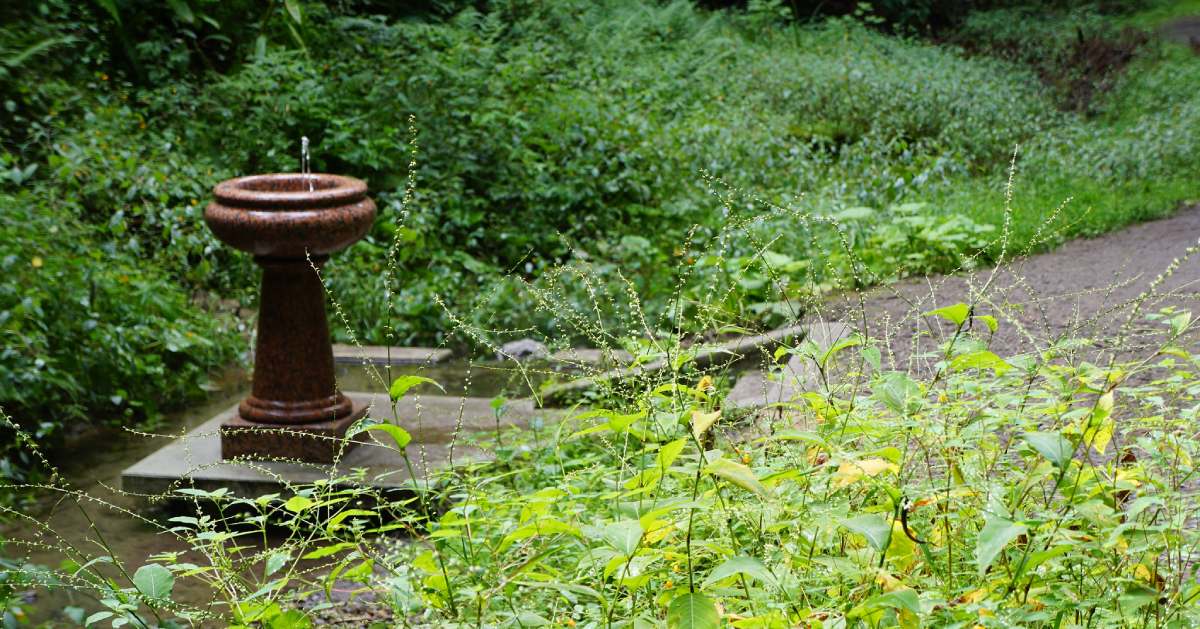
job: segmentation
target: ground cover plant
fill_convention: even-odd
[[[1191,574],[1195,544],[1195,381],[1200,359],[1187,349],[1196,325],[1189,311],[1170,309],[1144,317],[1133,307],[1127,321],[1154,329],[1155,343],[1141,354],[1107,358],[1096,339],[1063,337],[1016,355],[998,356],[989,345],[1008,317],[982,300],[922,313],[937,323],[919,351],[900,363],[881,341],[853,334],[823,348],[807,342],[784,345],[764,359],[774,370],[795,357],[818,375],[801,396],[747,417],[725,405],[724,372],[695,369],[683,355],[657,381],[607,390],[560,423],[485,437],[497,461],[461,466],[399,496],[372,490],[361,475],[290,487],[292,492],[249,499],[183,487],[172,496],[185,502],[168,521],[145,521],[180,539],[180,549],[128,566],[104,544],[96,550],[69,543],[45,523],[21,514],[34,532],[9,544],[56,544],[68,558],[60,571],[11,566],[11,593],[38,586],[76,593],[75,603],[55,618],[95,626],[170,626],[207,621],[239,626],[304,627],[324,617],[348,623],[422,627],[531,626],[590,627],[1191,626],[1197,623],[1199,588]],[[412,419],[395,415],[396,402],[435,385],[427,379],[404,375],[391,384],[393,409],[380,409],[358,429],[379,447],[398,449],[408,465],[420,465],[422,446],[409,437]],[[85,510],[106,508],[61,482],[43,487]],[[198,580],[208,593],[202,601],[175,599],[177,588]],[[646,340],[670,354],[669,338]]]

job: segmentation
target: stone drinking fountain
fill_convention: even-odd
[[[362,180],[337,175],[294,173],[245,176],[221,182],[214,189],[215,200],[205,210],[205,220],[215,235],[228,245],[251,254],[263,271],[252,392],[239,406],[236,416],[221,424],[221,458],[285,458],[329,464],[344,447],[339,438],[367,411],[337,390],[323,286],[317,271],[333,252],[346,248],[363,237],[373,225],[376,209]]]

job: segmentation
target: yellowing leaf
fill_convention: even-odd
[[[1143,564],[1137,564],[1134,570],[1134,576],[1139,580],[1148,583],[1153,583],[1153,576],[1150,570]]]
[[[834,476],[834,488],[841,488],[852,484],[866,477],[873,477],[885,471],[899,473],[899,467],[895,464],[883,459],[876,458],[860,461],[846,461],[840,464],[838,469]]]
[[[704,471],[715,476],[722,478],[745,490],[750,491],[764,497],[771,497],[771,493],[758,479],[750,468],[742,464],[723,458],[719,458],[707,466]]]
[[[721,411],[719,410],[709,413],[704,413],[698,410],[692,412],[692,433],[698,441],[702,436],[721,416]]]
[[[43,258],[36,256],[31,259],[31,266],[36,269],[43,267]]]
[[[988,594],[987,588],[979,588],[962,595],[958,600],[965,604],[972,604],[977,603],[985,598]]]
[[[1100,425],[1089,429],[1084,436],[1085,442],[1089,443],[1095,450],[1099,454],[1104,454],[1108,445],[1113,437],[1114,427],[1114,422],[1110,421],[1106,421]]]
[[[882,587],[885,592],[888,592],[905,587],[901,580],[883,569],[877,571],[875,582]]]

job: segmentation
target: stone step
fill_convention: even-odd
[[[724,342],[703,347],[696,355],[693,362],[697,366],[703,368],[719,363],[732,363],[742,359],[755,356],[765,351],[770,353],[778,344],[803,336],[809,326],[803,324],[776,329],[762,334],[738,337]],[[632,367],[615,368],[596,375],[548,387],[542,394],[542,404],[551,407],[565,405],[603,383],[650,375],[668,366],[667,360],[660,359]]]
[[[341,364],[410,365],[434,364],[443,362],[452,357],[453,353],[450,349],[444,348],[416,347],[391,347],[390,352],[387,346],[359,346],[343,344],[333,344],[334,363]]]
[[[410,479],[403,460],[385,434],[376,430],[357,437],[366,442],[348,450],[339,463],[333,466],[287,461],[225,461],[221,460],[219,426],[238,412],[234,406],[216,415],[182,437],[162,437],[164,446],[122,472],[121,483],[123,491],[153,497],[164,496],[179,488],[192,487],[209,491],[224,487],[239,496],[250,497],[284,491],[291,485],[338,478],[360,468],[366,468],[366,482],[377,487],[400,487]],[[398,404],[394,413],[386,394],[346,392],[347,396],[364,405],[371,405],[370,416],[398,423],[414,437],[406,450],[419,478],[429,471],[452,465],[490,459],[491,453],[459,443],[451,447],[454,435],[488,437],[498,424],[489,398],[410,395]],[[529,427],[534,420],[540,419],[546,424],[559,420],[561,412],[535,408],[531,400],[513,400],[508,402],[499,423],[501,429]],[[373,435],[385,445],[372,443]]]

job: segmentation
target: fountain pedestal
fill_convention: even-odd
[[[326,174],[278,174],[244,177],[223,182],[214,189],[215,201],[206,208],[205,219],[217,238],[238,249],[251,253],[263,271],[252,393],[238,406],[238,414],[220,426],[222,458],[288,459],[329,464],[354,443],[342,440],[348,427],[365,414],[365,409],[337,390],[323,288],[318,272],[331,253],[349,246],[366,234],[374,220],[375,208],[361,180]]]

